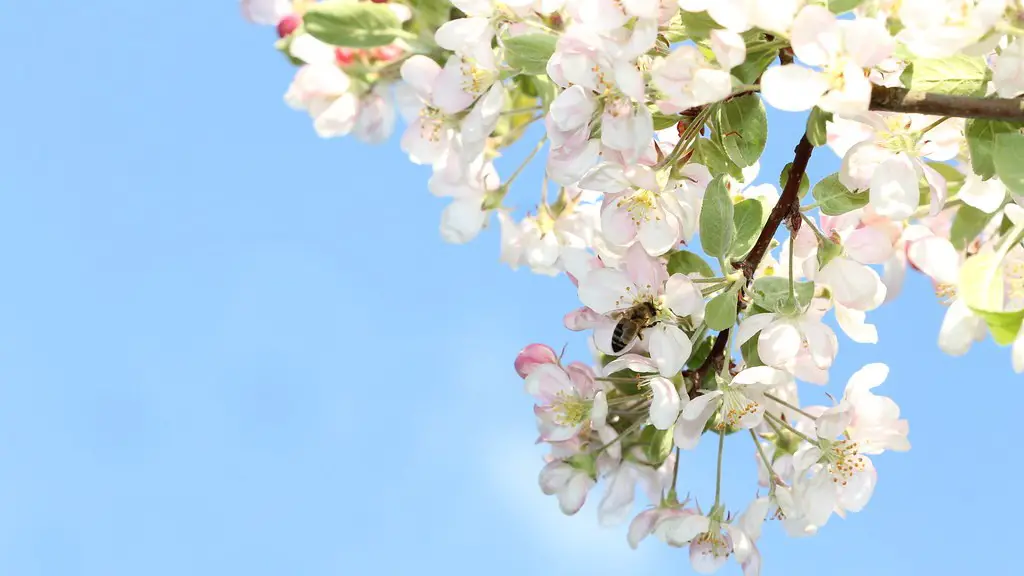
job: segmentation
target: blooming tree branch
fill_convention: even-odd
[[[815,0],[240,0],[246,19],[277,27],[277,48],[297,69],[284,101],[309,115],[320,137],[354,136],[368,143],[382,143],[401,124],[400,150],[431,173],[426,188],[445,202],[438,230],[447,243],[468,243],[496,221],[500,227],[501,262],[574,284],[581,305],[562,319],[567,329],[586,333],[593,359],[571,362],[545,344],[526,345],[513,362],[533,403],[539,438],[548,448],[538,485],[567,514],[575,514],[599,485],[598,518],[604,524],[629,523],[630,547],[651,535],[673,547],[688,547],[694,568],[708,574],[733,557],[748,576],[759,574],[762,522],[774,518],[792,537],[816,534],[835,515],[860,511],[869,501],[878,478],[872,458],[884,452],[909,450],[908,425],[894,401],[873,392],[890,374],[883,364],[868,364],[850,376],[841,395],[824,395],[840,345],[878,343],[880,336],[868,313],[896,299],[908,269],[928,275],[946,311],[937,339],[941,351],[960,356],[986,336],[1009,347],[1013,370],[1024,373],[1024,111],[1024,5],[1018,0],[827,1]],[[743,431],[753,439],[759,485],[769,490],[738,507],[720,494],[721,479],[736,468],[725,464],[724,437]],[[715,498],[710,510],[680,499],[679,454],[717,447]],[[761,163],[769,128],[767,108],[808,114],[792,163],[769,172]],[[805,170],[815,147],[827,147],[841,159],[840,170],[811,185]],[[527,134],[537,143],[514,170],[503,175],[493,163]],[[507,205],[512,187],[537,199],[528,212]],[[633,516],[638,487],[652,505]],[[525,168],[543,161],[543,176],[532,183]]]
[[[983,98],[951,95],[909,90],[899,87],[872,86],[870,110],[904,113],[925,114],[943,116],[1024,122],[1024,101],[1020,98]]]

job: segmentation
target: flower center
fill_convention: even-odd
[[[424,106],[420,111],[420,118],[421,122],[420,131],[420,135],[422,139],[435,142],[439,140],[443,125],[444,115],[436,108],[428,106]]]
[[[636,224],[650,220],[651,216],[656,220],[661,220],[660,213],[657,206],[658,194],[653,191],[645,189],[638,189],[625,197],[618,200],[616,206],[620,208],[625,207],[630,216],[631,220]]]
[[[701,547],[709,547],[708,552],[715,556],[728,556],[730,552],[729,547],[722,534],[718,531],[714,532],[710,531],[698,535],[692,542],[692,544]]]
[[[555,410],[555,422],[562,426],[575,426],[581,424],[589,414],[590,410],[590,403],[584,400],[575,394],[564,391],[557,392],[557,399],[554,404]]]
[[[858,443],[845,440],[830,443],[825,441],[829,446],[822,445],[823,453],[822,462],[826,464],[828,472],[832,476],[833,482],[845,486],[850,478],[859,472],[865,470],[865,458],[859,455],[858,448]]]
[[[461,63],[460,70],[463,78],[462,87],[467,92],[476,95],[480,95],[485,91],[494,83],[495,77],[494,71],[479,66],[474,59],[464,57]]]
[[[957,295],[957,287],[953,284],[940,283],[935,286],[935,294],[940,300],[942,304],[947,306],[950,305]]]
[[[715,429],[720,432],[725,430],[728,427],[734,427],[744,418],[749,415],[753,414],[759,409],[759,404],[744,396],[740,391],[729,388],[725,388],[723,395],[721,414],[723,418],[715,425]]]

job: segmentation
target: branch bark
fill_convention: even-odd
[[[793,161],[784,190],[769,216],[754,246],[743,261],[733,263],[738,269],[742,270],[747,280],[751,280],[775,233],[783,221],[795,214],[799,215],[799,194],[800,183],[804,177],[809,160],[814,147],[804,134],[795,148]],[[702,380],[708,369],[721,369],[726,354],[731,351],[726,350],[729,340],[730,329],[725,329],[718,333],[708,356],[694,374],[694,387],[688,392],[691,399],[698,394]]]
[[[939,94],[916,91],[896,87],[888,88],[875,85],[872,89],[870,104],[870,110],[969,118],[977,118],[1018,122],[1024,122],[1024,99],[984,98]]]
[[[799,192],[800,184],[804,177],[809,160],[814,147],[804,134],[795,148],[793,161],[784,190],[769,216],[765,225],[752,248],[744,260],[733,264],[741,270],[748,280],[752,279],[755,271],[768,248],[772,239],[780,224],[795,211],[799,212]]]

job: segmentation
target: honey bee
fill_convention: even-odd
[[[644,301],[625,309],[613,312],[612,317],[618,320],[612,333],[611,344],[612,351],[617,354],[626,348],[633,340],[639,336],[642,330],[653,325],[657,312],[653,303]]]

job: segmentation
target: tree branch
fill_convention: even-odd
[[[794,160],[790,169],[787,182],[779,200],[772,210],[764,226],[753,247],[743,261],[732,264],[742,271],[748,280],[752,278],[780,224],[794,212],[799,213],[799,200],[798,196],[800,184],[804,177],[807,165],[814,147],[804,134],[795,149]]]
[[[1024,122],[1024,100],[1015,98],[983,98],[940,94],[909,90],[897,87],[889,88],[874,85],[872,89],[870,104],[871,110],[969,118],[979,118],[1017,122]]]
[[[730,329],[727,328],[717,334],[711,350],[701,366],[694,371],[694,385],[692,389],[687,392],[691,400],[696,398],[700,389],[702,380],[708,369],[720,369],[720,363],[724,360],[725,349],[728,343]]]

